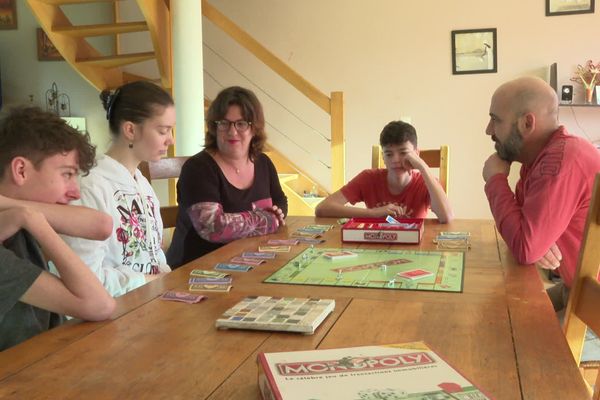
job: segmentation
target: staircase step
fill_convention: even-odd
[[[135,53],[116,55],[96,57],[81,59],[76,60],[77,64],[82,64],[100,67],[108,68],[112,68],[136,63],[153,59],[155,58],[155,52],[144,52],[142,53]]]
[[[62,27],[53,27],[52,32],[68,35],[74,37],[86,37],[108,35],[133,32],[147,31],[148,27],[146,21],[140,21],[136,22],[132,22],[108,24],[85,25]]]
[[[294,174],[280,173],[278,176],[281,183],[285,183],[298,179],[299,175],[298,174]]]
[[[324,198],[325,197],[303,197],[304,202],[306,202],[310,207],[314,209]]]
[[[110,2],[113,3],[118,2],[123,0],[39,0],[42,2],[50,5],[54,5],[58,6],[62,5],[79,4],[102,3]]]

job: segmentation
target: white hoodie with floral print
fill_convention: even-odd
[[[72,248],[93,271],[111,295],[118,296],[145,284],[145,274],[156,274],[170,271],[161,247],[163,226],[160,216],[160,205],[155,193],[146,178],[136,169],[134,178],[122,164],[107,155],[99,157],[97,167],[93,168],[88,176],[81,178],[81,199],[71,204],[79,204],[105,212],[113,217],[113,233],[107,240],[99,241],[63,236]]]

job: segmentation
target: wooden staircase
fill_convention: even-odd
[[[118,87],[128,82],[140,80],[153,80],[169,91],[172,87],[172,73],[170,0],[136,0],[145,21],[121,22],[117,21],[119,0],[27,0],[30,8],[50,40],[68,63],[85,79],[99,91]],[[268,64],[275,64],[278,71],[283,71],[289,81],[317,104],[320,108],[337,117],[331,122],[337,132],[342,132],[341,138],[336,139],[332,145],[338,153],[343,144],[343,101],[341,92],[332,93],[331,98],[321,93],[237,27],[207,2],[203,0],[203,14],[213,22],[242,37],[244,42],[251,45],[254,54]],[[293,215],[314,215],[314,208],[321,199],[328,194],[326,189],[280,152],[270,147],[265,151],[273,161],[280,175],[280,182],[288,200],[288,214]],[[83,7],[93,3],[106,3],[107,7],[113,7],[113,22],[84,25],[74,25],[60,7],[67,5],[79,5]],[[153,45],[153,51],[143,51],[122,54],[118,52],[118,36],[134,32],[148,32]],[[161,76],[158,80],[130,73],[125,70],[128,65],[155,59]],[[104,54],[89,43],[85,38],[107,36],[114,38],[115,48],[114,54]],[[343,176],[343,150],[340,156],[334,157],[336,165],[341,166],[341,174],[333,174],[338,187],[341,181],[339,176]],[[174,185],[170,184],[171,190],[174,198]]]
[[[167,89],[171,88],[170,20],[168,10],[168,0],[136,1],[146,21],[120,22],[86,25],[73,25],[60,7],[67,5],[84,5],[92,3],[112,3],[114,8],[118,0],[27,0],[30,8],[50,40],[68,63],[85,79],[98,90],[114,88],[133,80],[146,79],[145,77],[128,74],[122,67],[152,59],[156,60],[160,76],[161,85]],[[85,39],[89,37],[113,36],[116,44],[117,35],[148,31],[154,46],[154,51],[122,54],[103,54]]]
[[[288,214],[298,216],[315,216],[315,206],[328,194],[326,190],[285,156],[272,147],[267,146],[265,153],[273,162],[277,169],[281,186],[288,200]]]

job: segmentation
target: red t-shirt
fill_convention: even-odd
[[[403,212],[397,217],[404,218],[426,218],[430,204],[430,200],[429,193],[423,178],[419,171],[415,170],[410,170],[411,180],[401,193],[396,195],[391,194],[388,187],[387,177],[388,169],[372,169],[363,171],[341,188],[341,192],[345,196],[349,203],[354,204],[358,202],[364,202],[368,208],[375,208],[391,204],[399,206]]]
[[[558,245],[563,257],[558,271],[567,287],[571,287],[575,273],[594,181],[595,174],[600,171],[600,152],[585,139],[568,134],[561,126],[552,136],[532,165],[521,167],[520,176],[514,195],[508,184],[507,177],[502,174],[495,175],[485,184],[485,190],[498,230],[517,260],[523,264],[531,264],[542,258],[554,242]]]

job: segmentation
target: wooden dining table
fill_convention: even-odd
[[[459,220],[443,225],[434,220],[426,220],[423,238],[418,245],[342,244],[340,227],[335,219],[307,217],[288,217],[287,225],[271,235],[237,240],[117,299],[117,308],[111,320],[97,323],[72,321],[0,353],[0,399],[259,399],[256,358],[259,353],[333,348],[423,341],[491,397],[497,399],[587,399],[588,393],[535,267],[517,264],[490,220]],[[233,272],[233,287],[229,293],[205,293],[208,298],[194,305],[158,299],[167,290],[187,291],[190,272],[193,268],[209,269],[246,251],[254,251],[268,240],[288,238],[294,230],[310,224],[331,224],[335,227],[323,235],[326,242],[316,247],[341,248],[436,250],[433,240],[440,231],[468,231],[471,235],[471,248],[465,251],[464,285],[461,293],[262,283],[265,279],[305,249],[306,245],[292,246],[291,253],[278,253],[274,259],[248,272]],[[222,330],[215,328],[215,320],[226,310],[248,295],[331,298],[336,302],[335,309],[312,335],[268,331]]]

